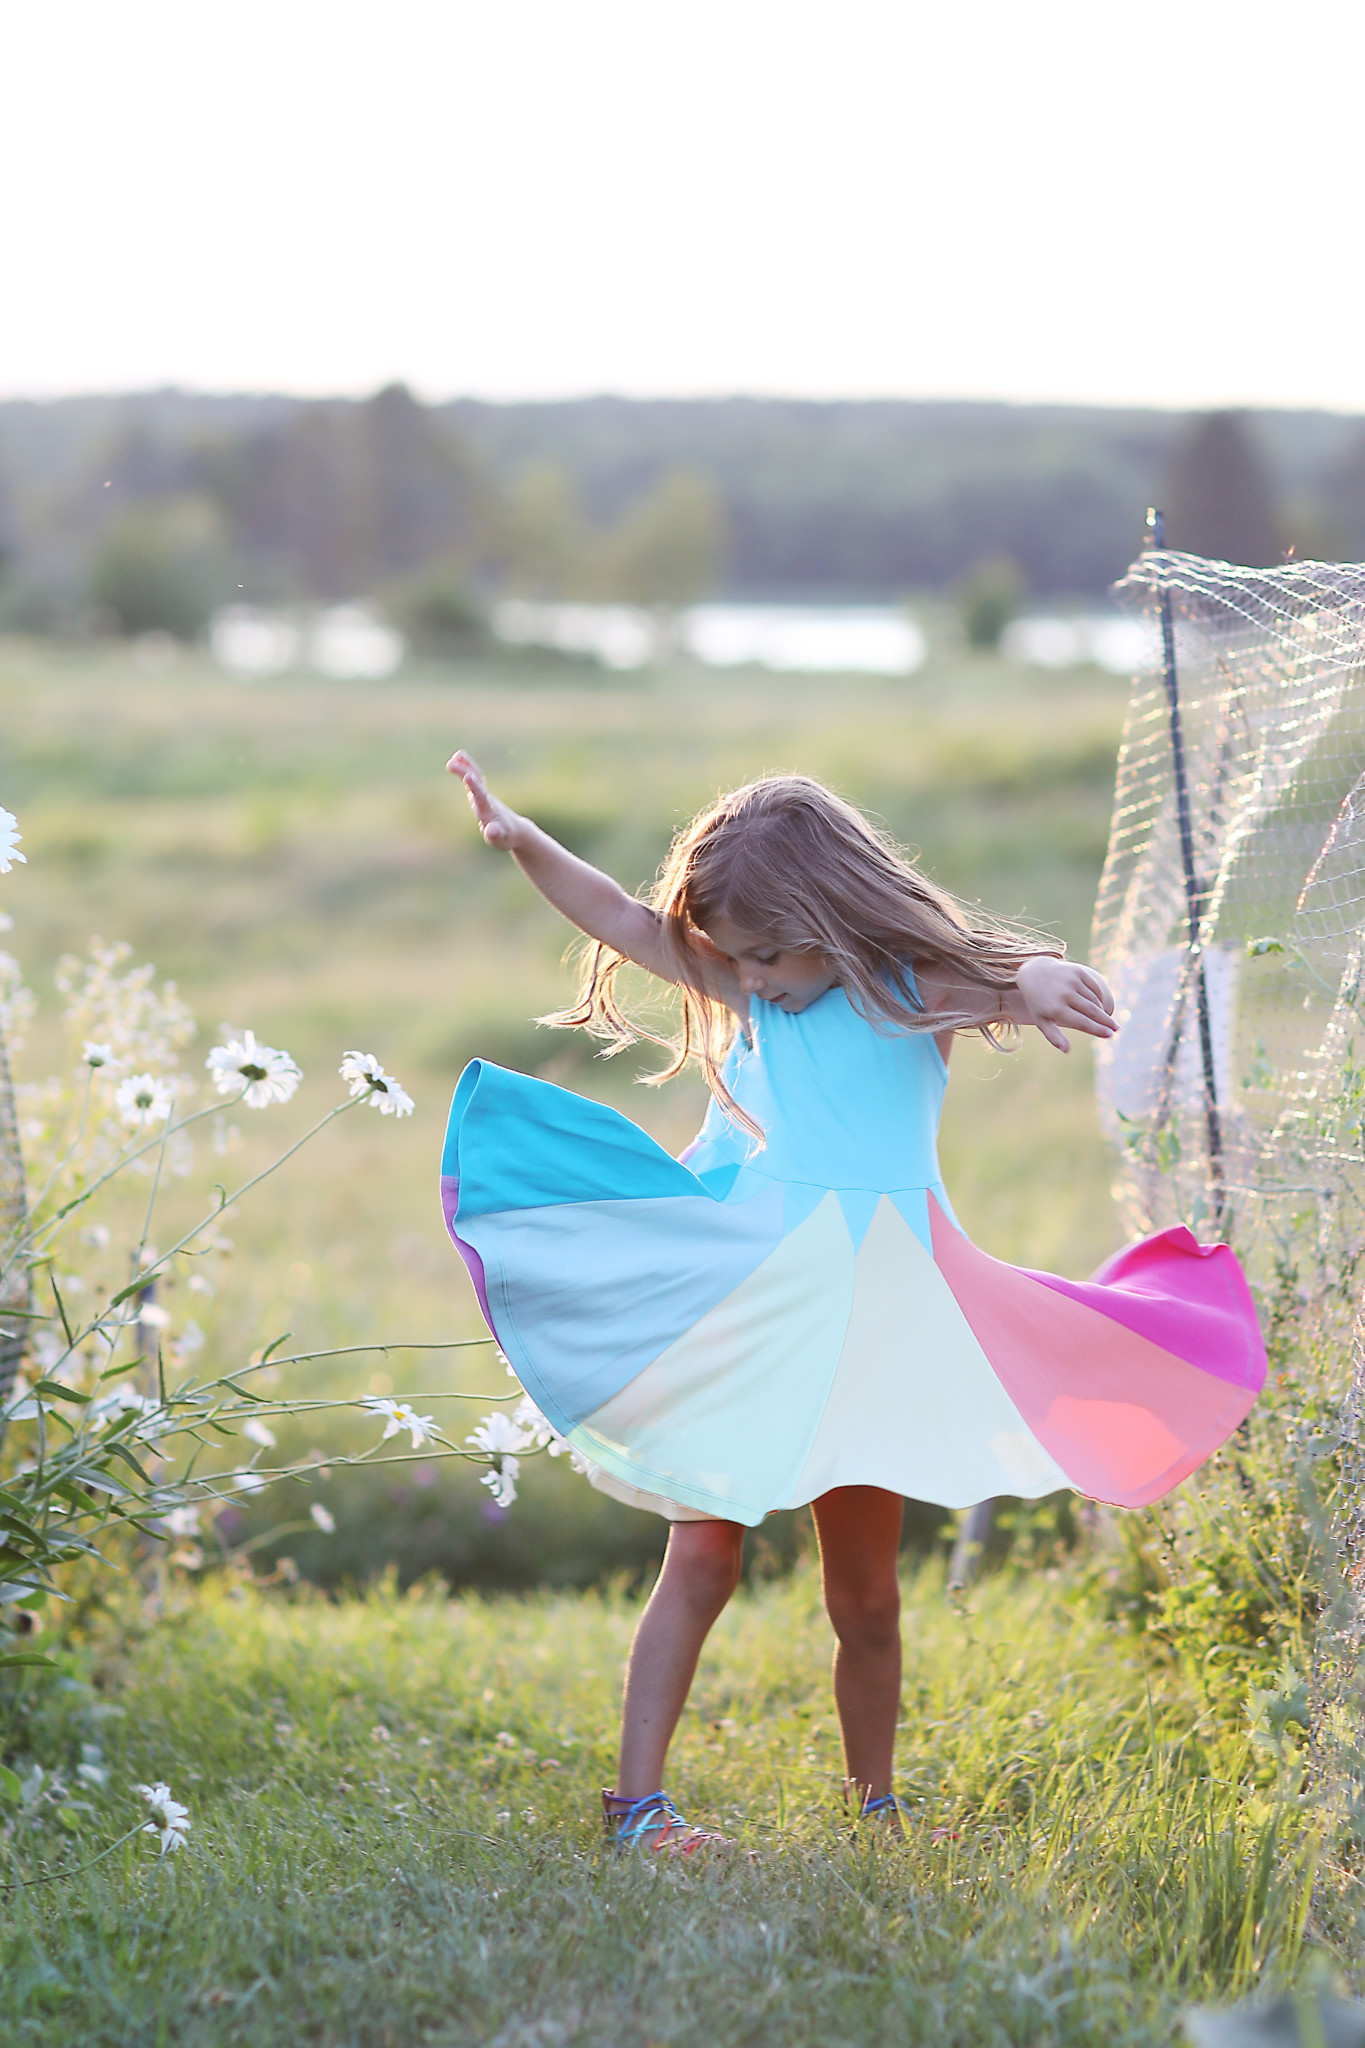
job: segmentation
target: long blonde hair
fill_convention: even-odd
[[[853,1006],[878,1027],[913,1032],[974,1029],[997,1042],[1015,1031],[1000,1002],[1026,958],[1065,952],[1059,941],[1010,922],[982,919],[922,873],[910,856],[851,805],[809,777],[768,776],[724,795],[678,832],[646,902],[658,918],[664,949],[673,962],[683,1002],[679,1029],[665,1037],[627,1015],[619,1003],[615,980],[628,957],[600,941],[587,949],[577,1003],[539,1021],[561,1027],[582,1027],[605,1039],[610,1053],[642,1038],[667,1048],[672,1060],[647,1080],[661,1083],[695,1060],[721,1106],[754,1136],[762,1133],[725,1088],[720,1069],[737,1031],[733,1012],[705,992],[705,952],[696,939],[719,916],[783,949],[824,954]],[[926,1014],[910,979],[918,963],[947,966],[964,983],[981,991],[981,1003]]]

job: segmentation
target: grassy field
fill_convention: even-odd
[[[955,1609],[933,1565],[908,1582],[901,1782],[915,1814],[904,1846],[851,1834],[838,1806],[838,1744],[827,1688],[828,1637],[810,1569],[737,1598],[714,1633],[678,1741],[671,1782],[689,1809],[729,1829],[741,1854],[681,1869],[605,1853],[594,1819],[598,1785],[610,1782],[614,1696],[634,1610],[618,1596],[573,1595],[498,1602],[380,1591],[340,1606],[210,1586],[143,1630],[95,1692],[75,1682],[53,1697],[32,1738],[73,1780],[81,1742],[96,1742],[109,1778],[65,1832],[51,1816],[14,1853],[32,1871],[40,1854],[76,1861],[137,1819],[134,1783],[163,1778],[192,1811],[190,1846],[162,1866],[139,1837],[80,1880],[12,1894],[0,1948],[0,2029],[7,2041],[88,2048],[247,2043],[253,2048],[387,2048],[484,2043],[510,2048],[647,2048],[647,2044],[926,2044],[926,2048],[1131,2048],[1175,2041],[1180,2009],[1286,1977],[1300,1967],[1311,1870],[1300,1826],[1234,1728],[1219,1728],[1189,1690],[1139,1657],[1053,1574],[995,1577]]]

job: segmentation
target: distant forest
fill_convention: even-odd
[[[76,625],[195,634],[217,603],[378,600],[439,632],[472,630],[490,594],[613,598],[668,606],[701,597],[891,601],[956,587],[987,563],[1007,565],[1028,602],[1096,599],[1139,549],[1145,506],[1166,504],[1170,545],[1244,561],[1274,560],[1289,546],[1300,556],[1365,557],[1365,420],[1328,414],[1273,412],[1185,417],[1161,412],[975,403],[586,399],[551,403],[422,405],[398,385],[357,401],[153,394],[0,404],[0,628],[61,631]]]

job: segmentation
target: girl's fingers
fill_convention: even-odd
[[[1106,1012],[1111,1012],[1113,1008],[1113,998],[1105,983],[1098,977],[1083,970],[1080,975],[1079,986],[1073,999],[1092,1004]]]
[[[1112,1018],[1097,1006],[1090,1006],[1074,1002],[1066,1005],[1060,1005],[1040,1027],[1054,1044],[1059,1042],[1047,1028],[1048,1023],[1060,1031],[1062,1025],[1105,1039],[1115,1036],[1117,1028]]]
[[[1099,1036],[1109,1037],[1115,1034],[1117,1028],[1112,1019],[1104,1012],[1077,1006],[1059,1014],[1059,1021]]]
[[[1078,1011],[1104,1018],[1111,1017],[1113,1008],[1112,1000],[1106,1001],[1102,995],[1087,986],[1071,994],[1069,998],[1070,1004]]]
[[[458,750],[447,763],[447,772],[460,777],[464,782],[471,804],[478,810],[480,805],[486,806],[490,800],[484,777],[476,762],[462,750]]]

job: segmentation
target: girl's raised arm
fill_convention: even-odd
[[[569,852],[541,828],[492,794],[475,760],[461,749],[447,763],[448,772],[463,779],[468,799],[487,845],[508,853],[545,899],[579,929],[664,979],[677,981],[677,971],[664,952],[658,920],[653,911],[626,893],[611,877]],[[725,985],[727,963],[716,954],[716,986],[707,992],[734,1006],[734,1000]]]

